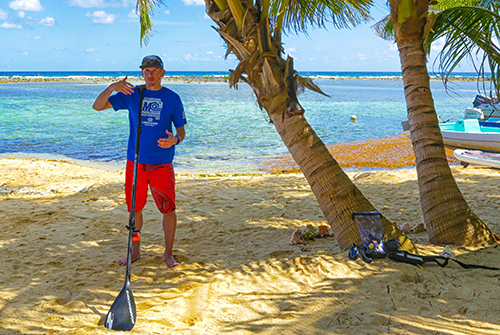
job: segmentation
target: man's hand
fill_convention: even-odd
[[[100,111],[111,108],[113,107],[109,101],[109,98],[113,91],[120,92],[124,94],[129,95],[134,92],[134,86],[126,81],[128,76],[126,76],[123,80],[110,84],[105,90],[101,92],[94,102],[93,107],[95,110]]]
[[[178,144],[178,138],[175,136],[170,132],[167,130],[166,129],[167,138],[160,138],[158,141],[158,143],[159,147],[164,148],[169,148],[173,146],[174,145]]]
[[[134,86],[128,82],[126,81],[128,77],[127,75],[123,80],[116,82],[110,85],[110,89],[113,91],[120,92],[127,95],[131,95],[134,91]]]

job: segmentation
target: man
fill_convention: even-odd
[[[145,87],[142,107],[140,146],[136,195],[135,218],[135,227],[132,250],[132,263],[140,258],[140,231],[143,225],[143,218],[142,211],[147,201],[147,191],[149,186],[157,207],[163,215],[163,226],[165,241],[165,249],[164,258],[166,264],[170,269],[178,265],[173,256],[172,251],[177,221],[175,209],[175,178],[172,164],[176,146],[184,140],[186,120],[180,96],[160,84],[165,73],[162,60],[157,56],[152,55],[144,57],[140,67],[145,81]],[[107,87],[96,99],[93,105],[94,110],[100,111],[111,108],[115,110],[128,109],[129,113],[130,131],[127,154],[126,179],[125,189],[127,205],[130,213],[135,153],[136,131],[138,119],[140,94],[138,89],[126,81],[126,76],[122,81],[116,82]],[[127,258],[118,261],[120,266],[126,265]],[[173,134],[172,124],[176,127],[176,135]]]

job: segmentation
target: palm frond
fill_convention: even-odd
[[[389,14],[381,20],[376,23],[371,27],[375,34],[382,38],[382,39],[389,40],[393,40],[395,39],[394,30],[394,26],[392,20],[391,15]]]
[[[147,45],[151,36],[153,31],[154,25],[151,19],[154,13],[154,6],[159,6],[163,4],[163,0],[137,0],[136,11],[140,18],[140,25],[141,29],[140,34],[140,44],[142,48],[143,43]]]
[[[436,15],[434,24],[425,43],[427,49],[430,49],[431,43],[441,38],[445,38],[445,44],[436,61],[439,62],[439,67],[445,79],[456,69],[463,60],[468,60],[475,68],[479,75],[483,78],[489,70],[491,73],[491,79],[496,90],[498,92],[500,88],[500,68],[499,29],[500,15],[488,9],[476,7],[455,7],[441,11]]]
[[[430,6],[434,9],[439,10],[444,10],[456,7],[478,7],[491,10],[495,5],[498,0],[440,0]]]
[[[279,0],[271,0],[270,11],[271,16],[275,18],[281,13],[283,17],[282,23],[278,24],[277,29],[282,29],[288,32],[305,32],[309,27],[325,27],[328,22],[332,23],[335,28],[349,28],[370,20],[369,9],[373,4],[373,0],[287,0],[286,2]],[[287,6],[283,6],[284,2]]]

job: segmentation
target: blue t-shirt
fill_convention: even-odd
[[[163,87],[157,91],[145,89],[144,93],[141,123],[141,130],[139,152],[139,163],[146,164],[169,164],[173,162],[175,151],[175,145],[167,149],[159,147],[157,141],[161,138],[167,138],[166,130],[174,134],[172,124],[177,128],[183,126],[187,123],[182,103],[180,97],[174,92],[167,88]],[[127,109],[129,113],[130,132],[129,137],[127,155],[127,160],[134,161],[135,157],[136,134],[138,117],[140,94],[136,87],[134,93],[130,95],[119,93],[110,96],[109,100],[115,111],[122,109]]]

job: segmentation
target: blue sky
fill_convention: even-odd
[[[225,71],[236,67],[234,56],[224,59],[225,49],[223,41],[212,27],[214,23],[205,15],[204,0],[164,0],[165,5],[156,8],[154,18],[155,32],[148,45],[141,48],[139,41],[139,21],[135,11],[135,0],[0,0],[0,38],[2,45],[0,52],[0,71],[136,71],[142,57],[147,54],[158,54],[164,61],[166,70],[177,71]],[[293,57],[297,71],[400,71],[398,53],[394,43],[382,40],[370,30],[374,21],[350,30],[337,30],[332,27],[310,30],[308,36],[297,35],[284,36],[285,52]],[[373,19],[378,20],[389,13],[384,0],[378,0],[372,11]],[[463,66],[461,71],[471,71],[471,67]]]

